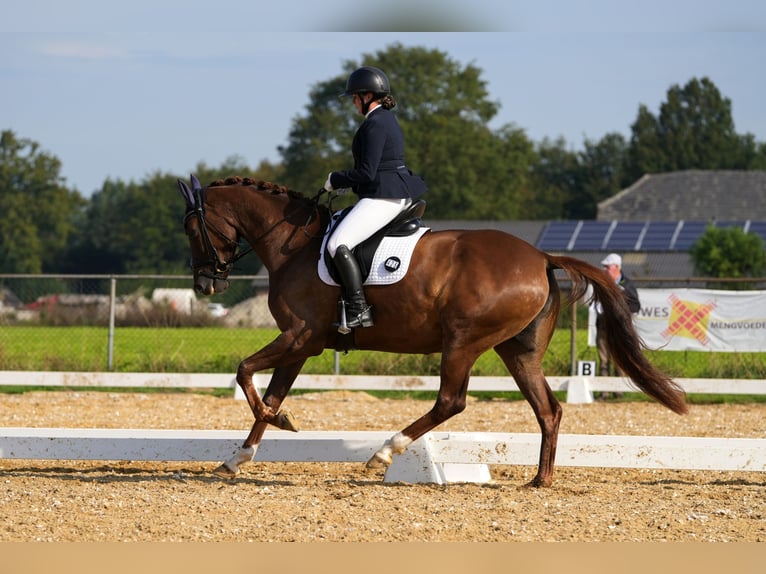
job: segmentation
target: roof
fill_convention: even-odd
[[[686,220],[703,221],[726,220],[766,220],[766,204],[763,200],[766,195],[766,171],[706,170],[687,170],[676,172],[645,175],[632,185],[613,196],[599,203],[597,219],[601,221],[619,220],[628,221],[671,221]]]

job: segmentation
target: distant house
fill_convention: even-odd
[[[624,221],[748,221],[766,221],[766,171],[702,170],[687,170],[676,172],[645,175],[632,185],[614,196],[599,203],[597,219],[601,221],[619,220]]]

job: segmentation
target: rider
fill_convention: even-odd
[[[327,248],[340,275],[344,291],[348,328],[373,326],[371,308],[366,301],[360,269],[351,250],[395,218],[427,190],[424,180],[407,169],[404,160],[404,141],[401,129],[395,116],[391,111],[396,105],[386,74],[377,67],[363,66],[349,75],[343,96],[351,96],[357,111],[365,117],[354,136],[352,144],[354,169],[330,172],[323,189],[343,194],[349,188],[360,197],[358,201],[329,238]]]

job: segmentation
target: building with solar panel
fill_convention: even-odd
[[[600,203],[596,220],[528,221],[424,221],[432,229],[479,228],[499,229],[518,236],[544,251],[570,255],[598,265],[605,255],[612,252],[622,254],[625,273],[635,279],[676,278],[680,280],[694,276],[694,269],[688,251],[709,225],[721,227],[739,226],[746,232],[759,234],[766,244],[766,171],[720,171],[688,170],[677,172],[645,175],[634,184]]]

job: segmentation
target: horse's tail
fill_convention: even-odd
[[[611,278],[603,270],[583,261],[571,257],[546,254],[550,268],[564,270],[570,278],[573,284],[570,301],[574,301],[585,295],[589,284],[593,290],[593,299],[601,304],[603,308],[602,320],[611,354],[617,366],[642,391],[676,413],[683,414],[688,411],[684,391],[678,384],[650,363],[643,353],[645,346],[633,325],[631,314],[621,290]]]

